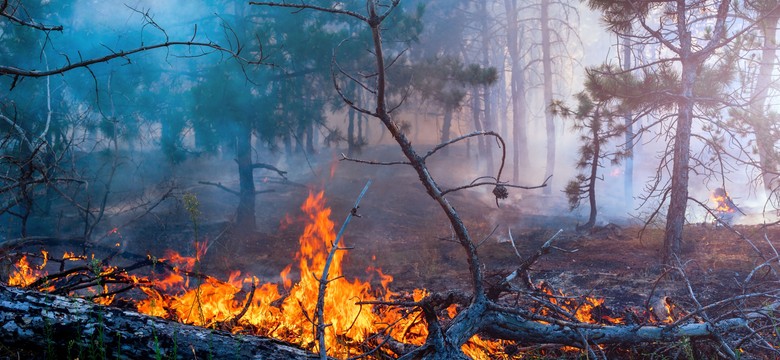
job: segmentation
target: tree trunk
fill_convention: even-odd
[[[475,131],[483,131],[482,121],[480,119],[481,107],[479,85],[472,85],[472,117]],[[485,145],[486,146],[484,137],[477,137],[477,142],[478,144],[476,153],[478,158],[486,153],[485,149]]]
[[[236,222],[240,229],[247,231],[254,231],[256,227],[255,212],[255,187],[254,183],[251,150],[251,142],[252,132],[245,126],[236,136],[236,160],[238,165],[239,179],[239,201]]]
[[[629,155],[625,158],[624,185],[624,199],[626,211],[630,211],[633,207],[633,153],[634,143],[633,120],[633,114],[629,113],[625,117],[625,124],[626,128],[625,137],[625,150],[629,152]],[[631,56],[630,39],[626,36],[623,40],[623,70],[626,71],[631,68]]]
[[[283,341],[244,335],[236,336],[226,332],[196,327],[116,308],[106,307],[81,299],[71,298],[8,287],[0,285],[0,340],[4,347],[11,347],[35,353],[35,358],[56,359],[94,358],[127,359],[181,358],[194,359],[301,359],[314,356]]]
[[[440,142],[444,143],[450,140],[451,125],[452,123],[453,107],[449,104],[444,104],[444,112]],[[449,153],[449,147],[442,148],[442,153],[445,155]]]
[[[517,184],[520,180],[520,168],[526,169],[529,164],[529,159],[527,145],[527,134],[525,118],[525,87],[522,60],[519,54],[519,32],[517,18],[517,0],[504,0],[507,17],[507,46],[510,57],[511,69],[511,77],[510,81],[512,110],[512,130],[513,134],[512,138],[513,150],[513,182]]]
[[[678,115],[674,140],[672,164],[673,163],[670,193],[670,201],[667,213],[666,229],[664,243],[663,264],[672,264],[674,259],[680,252],[683,228],[685,221],[688,193],[690,151],[690,144],[692,128],[694,102],[693,97],[693,89],[696,82],[697,71],[700,66],[699,59],[691,54],[691,37],[690,32],[685,32],[681,37],[681,52],[680,56],[682,65],[681,86],[680,100],[678,102]],[[678,6],[686,6],[683,1]]]
[[[355,128],[355,110],[351,108],[348,111],[348,118],[347,141],[347,146],[348,144],[347,154],[349,157],[353,157],[355,146],[355,134],[354,136]]]
[[[556,142],[554,117],[547,107],[553,102],[552,85],[552,69],[551,46],[551,30],[549,24],[549,12],[550,0],[541,0],[541,23],[542,45],[542,57],[544,83],[543,84],[543,102],[546,128],[547,148],[545,179],[553,174],[556,160]],[[552,186],[548,186],[543,189],[544,194],[552,194]]]
[[[590,230],[595,224],[597,215],[596,192],[596,182],[598,179],[598,172],[600,161],[600,155],[601,140],[599,136],[600,128],[593,125],[592,130],[593,142],[594,146],[593,151],[593,159],[592,157],[590,176],[588,180],[588,195],[590,210],[588,222],[583,225],[577,227],[577,230]],[[596,114],[596,121],[600,121],[598,118],[598,111]]]
[[[764,37],[758,75],[756,81],[751,105],[749,122],[752,124],[755,135],[764,187],[767,196],[771,196],[773,189],[778,186],[776,173],[778,165],[777,154],[774,149],[775,140],[771,135],[770,129],[771,125],[766,113],[768,93],[772,83],[772,75],[776,62],[777,42],[776,35],[777,27],[780,20],[780,11],[775,0],[763,5],[772,10],[769,14],[760,13],[761,16],[766,16],[759,24]]]
[[[313,155],[316,151],[314,144],[314,138],[316,123],[315,121],[311,121],[310,123],[306,125],[305,129],[306,141],[306,152]]]
[[[490,67],[489,47],[491,36],[488,22],[490,15],[487,10],[487,1],[482,1],[480,4],[482,15],[481,24],[482,50],[482,62],[485,69]],[[483,126],[484,130],[489,131],[495,130],[493,117],[490,84],[485,84],[483,87],[484,117]],[[493,143],[486,140],[482,155],[487,163],[487,173],[491,175],[495,174],[495,168],[493,156]]]

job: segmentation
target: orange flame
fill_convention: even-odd
[[[733,203],[727,192],[720,187],[711,193],[710,198],[716,205],[715,211],[725,213],[733,213],[737,210],[733,207]]]

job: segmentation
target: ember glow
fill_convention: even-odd
[[[168,271],[156,271],[154,265],[151,275],[144,277],[128,274],[120,269],[102,264],[100,260],[64,253],[61,261],[83,261],[89,263],[97,285],[70,294],[87,297],[100,304],[108,305],[115,301],[116,289],[109,286],[110,279],[119,279],[143,291],[142,299],[134,299],[133,303],[139,312],[189,324],[281,339],[312,351],[317,351],[316,326],[319,282],[330,248],[336,239],[335,225],[331,218],[331,209],[325,206],[324,192],[310,193],[301,208],[305,222],[294,264],[281,271],[282,284],[260,282],[256,277],[235,271],[224,281],[198,273],[199,265],[208,248],[205,242],[195,243],[195,257],[187,257],[171,251],[163,258],[147,258],[150,264],[160,264]],[[408,294],[390,291],[392,276],[373,266],[365,270],[380,282],[375,289],[369,282],[346,278],[342,264],[347,251],[336,251],[330,268],[324,302],[325,342],[329,356],[344,358],[366,352],[390,337],[404,344],[421,345],[425,343],[428,331],[422,312],[418,307],[390,306],[393,301],[419,302],[429,295],[425,289],[417,289]],[[539,287],[547,296],[550,303],[571,315],[572,319],[586,323],[623,324],[623,319],[603,314],[604,300],[592,297],[578,298],[569,297],[543,284]],[[48,256],[44,251],[41,265],[32,265],[25,255],[19,259],[8,281],[10,285],[27,287],[48,276],[44,269]],[[474,335],[461,349],[474,359],[486,359],[505,352],[512,342],[484,339]],[[438,310],[440,320],[453,319],[459,312],[458,304],[451,304]],[[37,287],[46,291],[54,291],[56,286]],[[547,309],[542,309],[539,314],[548,315]],[[288,216],[285,226],[293,225]],[[670,317],[659,322],[672,322]],[[299,279],[292,279],[297,272]]]

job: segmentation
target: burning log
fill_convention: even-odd
[[[281,341],[267,338],[235,335],[226,332],[196,327],[116,308],[106,307],[84,300],[19,289],[0,285],[0,343],[10,347],[57,352],[67,349],[69,358],[81,357],[78,352],[87,351],[101,352],[107,358],[176,358],[183,357],[224,359],[229,358],[252,359],[295,359],[312,358],[312,354]],[[47,353],[45,358],[56,355]]]

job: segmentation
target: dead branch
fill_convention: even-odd
[[[129,56],[134,54],[162,48],[167,48],[180,46],[212,49],[214,51],[223,52],[240,59],[239,54],[230,49],[225,48],[215,43],[211,42],[177,41],[168,41],[163,43],[138,47],[130,50],[114,52],[104,56],[68,64],[54,69],[42,71],[36,70],[30,70],[12,66],[0,65],[0,75],[7,75],[23,77],[44,77],[64,73],[79,68],[89,68],[91,65],[108,62],[115,59],[121,58],[129,61]]]
[[[324,314],[324,304],[326,287],[329,282],[336,279],[328,279],[329,270],[336,251],[340,250],[339,245],[340,240],[343,236],[345,230],[353,216],[361,217],[357,213],[357,209],[359,208],[359,204],[367,191],[372,181],[368,180],[358,197],[352,209],[348,214],[337,235],[332,245],[325,262],[321,276],[319,280],[318,294],[316,306],[316,311],[317,321],[315,329],[315,333],[319,344],[319,351],[321,359],[327,359],[327,350],[325,346],[325,329],[328,325],[325,323]]]
[[[0,17],[4,17],[15,23],[19,25],[28,27],[48,32],[51,31],[60,31],[60,33],[64,29],[62,25],[45,25],[36,21],[31,19],[27,20],[22,19],[14,15],[15,11],[11,12],[7,11],[8,9],[8,0],[3,0],[2,4],[0,4]]]
[[[199,181],[198,184],[209,185],[214,186],[227,192],[233,195],[240,197],[242,195],[237,191],[229,188],[225,186],[220,182],[221,183],[216,183],[205,181]],[[275,190],[273,189],[269,189],[265,190],[259,190],[254,192],[256,195],[266,193],[275,192]]]
[[[351,158],[347,156],[343,153],[341,153],[341,159],[338,161],[346,161],[364,164],[375,165],[411,165],[411,163],[407,161],[400,161],[386,162],[378,161],[364,160]]]
[[[284,179],[287,180],[286,173],[287,175],[287,171],[283,171],[279,169],[272,165],[263,163],[254,163],[251,165],[252,169],[265,169],[276,172],[280,176]]]
[[[498,284],[491,286],[488,290],[488,298],[490,299],[497,300],[501,293],[509,289],[509,282],[521,275],[527,272],[534,263],[545,254],[549,253],[554,239],[564,231],[560,229],[546,241],[542,245],[534,254],[523,259],[521,257],[521,262],[517,269],[502,279]],[[509,235],[516,253],[520,258],[520,255],[515,246],[514,241],[511,236],[511,229]]]

